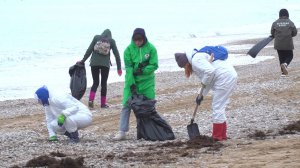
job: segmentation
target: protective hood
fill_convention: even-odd
[[[111,39],[112,37],[111,31],[108,29],[106,29],[106,31],[105,29],[101,35],[102,37],[109,38]]]
[[[185,53],[188,60],[191,65],[192,65],[192,60],[193,56],[198,52],[194,50],[189,50]]]
[[[49,105],[49,100],[48,102],[49,96],[49,92],[46,86],[42,86],[44,87],[39,88],[35,93],[39,101],[42,101],[40,102],[44,105],[43,106]]]

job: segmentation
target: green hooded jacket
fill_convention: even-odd
[[[110,43],[110,47],[112,50],[116,60],[117,65],[117,69],[120,70],[121,68],[121,62],[119,52],[117,48],[116,43],[114,39],[112,39],[112,35],[110,30],[108,29],[107,29],[100,35],[95,35],[82,60],[82,62],[85,62],[89,57],[92,54],[90,61],[90,66],[104,66],[110,68],[110,51],[108,55],[103,55],[96,52],[94,52],[94,47],[97,42],[98,41],[103,38],[104,38],[108,39]]]
[[[155,73],[154,73],[158,68],[158,60],[157,51],[156,49],[150,42],[146,41],[144,45],[141,47],[137,47],[133,41],[131,41],[131,44],[125,49],[124,54],[124,59],[126,71],[125,79],[125,83],[123,95],[123,100],[122,105],[127,106],[127,102],[128,98],[132,95],[131,92],[130,87],[133,83],[134,84],[136,85],[137,93],[141,94],[150,99],[155,99]],[[133,74],[138,68],[139,63],[149,62],[143,69],[142,67],[142,74],[140,75],[134,76]]]

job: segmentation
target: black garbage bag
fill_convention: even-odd
[[[69,70],[69,74],[71,78],[70,84],[70,88],[72,96],[76,98],[78,100],[80,100],[83,96],[86,90],[87,85],[86,72],[85,65],[81,63],[76,63],[76,64],[70,67]]]
[[[249,55],[254,58],[255,58],[260,51],[274,39],[274,37],[270,36],[268,37],[263,39],[253,46],[247,53]]]
[[[156,101],[147,99],[145,96],[141,95],[134,94],[128,101],[128,105],[130,106],[134,113],[136,117],[137,123],[137,139],[141,139],[142,138],[146,140],[157,141],[171,140],[175,139],[175,137],[171,127],[164,119],[160,117],[155,108]]]

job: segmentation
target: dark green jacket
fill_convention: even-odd
[[[132,94],[131,95],[130,85],[135,84],[137,89],[137,93],[145,96],[150,99],[154,99],[155,97],[155,73],[154,73],[158,68],[158,60],[157,51],[155,47],[149,42],[148,41],[141,47],[140,48],[136,46],[134,42],[132,41],[130,45],[125,49],[124,54],[124,60],[126,71],[125,79],[125,83],[123,95],[123,100],[122,105],[126,105],[128,99]],[[143,68],[142,69],[142,74],[137,76],[132,75],[138,68],[139,63],[143,63],[144,62],[150,62]]]
[[[281,17],[272,24],[271,31],[272,36],[275,38],[274,44],[274,48],[277,50],[293,50],[294,48],[292,36],[293,37],[297,35],[297,30],[294,24],[288,17],[284,16],[285,17]]]
[[[111,31],[108,29],[107,29],[100,35],[95,35],[92,42],[91,43],[86,52],[83,59],[82,58],[82,62],[85,62],[89,57],[92,54],[90,61],[90,66],[104,66],[110,68],[110,53],[107,55],[103,55],[96,52],[94,52],[94,47],[98,40],[99,41],[102,37],[109,39],[110,45],[111,48],[115,57],[117,65],[117,69],[120,70],[121,68],[121,62],[119,52],[117,48],[116,43],[114,39],[112,39]]]

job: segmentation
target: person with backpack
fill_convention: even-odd
[[[281,69],[282,75],[282,77],[284,77],[289,74],[288,73],[287,67],[291,62],[293,58],[293,50],[294,48],[293,41],[292,37],[295,37],[297,34],[297,29],[293,22],[289,19],[289,14],[287,9],[281,9],[279,12],[279,19],[278,19],[274,22],[273,23],[271,29],[271,36],[275,38],[274,45],[274,49],[276,49],[279,57],[279,61]]]
[[[49,135],[49,141],[58,141],[57,134],[66,135],[69,139],[69,143],[79,143],[79,137],[78,130],[86,127],[92,124],[92,115],[88,108],[78,100],[73,97],[69,94],[56,94],[52,91],[51,91],[45,86],[38,88],[35,93],[35,97],[40,104],[44,106],[47,127]]]
[[[213,90],[212,106],[213,112],[212,117],[213,125],[212,136],[214,140],[218,141],[222,141],[227,139],[227,131],[226,116],[225,111],[226,107],[229,102],[229,98],[236,86],[237,80],[237,74],[233,66],[226,61],[228,56],[227,49],[222,46],[206,46],[198,50],[196,48],[190,52],[186,53],[175,53],[175,58],[178,66],[185,69],[185,74],[188,79],[193,72],[200,79],[202,87],[204,88],[202,95],[196,96],[196,102],[199,106],[203,96],[207,95],[210,89]]]
[[[123,92],[123,100],[122,102],[123,106],[120,117],[120,125],[118,134],[113,138],[116,140],[121,140],[125,139],[126,133],[129,129],[129,119],[131,110],[127,103],[128,99],[132,96],[131,89],[134,86],[136,89],[137,94],[144,95],[147,99],[151,100],[155,99],[155,72],[158,68],[158,60],[157,51],[155,47],[149,42],[146,36],[145,30],[141,28],[136,28],[133,33],[132,37],[131,42],[124,52],[124,61],[126,70],[124,91]]]
[[[115,41],[112,37],[111,30],[107,29],[100,35],[95,35],[83,58],[80,62],[80,63],[84,63],[90,56],[92,54],[90,61],[91,71],[93,80],[93,84],[90,91],[89,98],[89,102],[88,104],[89,108],[94,108],[94,101],[96,94],[97,89],[99,85],[99,76],[101,72],[101,98],[100,102],[101,104],[101,108],[108,108],[106,96],[107,94],[107,79],[108,79],[111,62],[110,61],[110,50],[112,50],[116,60],[117,68],[118,75],[121,76],[122,75],[120,55]]]

